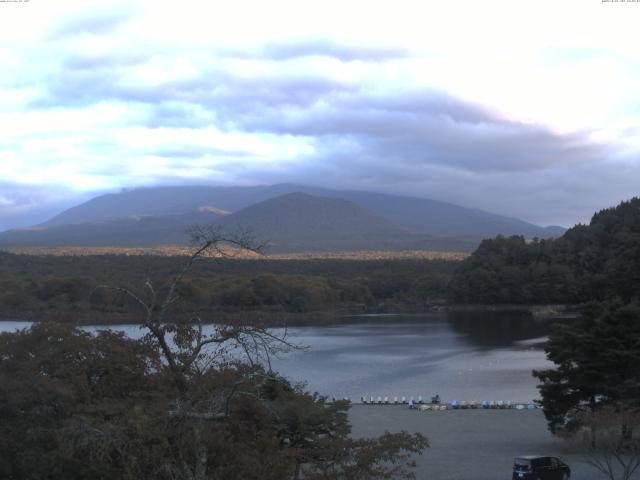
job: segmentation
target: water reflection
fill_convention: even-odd
[[[497,311],[493,312],[479,311],[461,311],[459,312],[449,312],[448,317],[448,322],[454,331],[460,334],[472,346],[489,348],[506,347],[511,346],[521,341],[543,337],[548,335],[553,319],[536,319],[527,311]]]
[[[442,312],[436,312],[425,314],[403,315],[361,315],[349,317],[349,326],[358,325],[375,325],[379,327],[372,335],[385,335],[385,328],[391,328],[400,331],[408,329],[413,330],[420,325],[431,329],[432,335],[439,329],[450,333],[454,332],[462,340],[475,348],[496,348],[513,346],[532,339],[541,339],[549,334],[551,325],[561,319],[547,318],[535,318],[527,309],[506,311],[500,310],[493,311],[479,310]]]

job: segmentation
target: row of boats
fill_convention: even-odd
[[[466,409],[506,409],[529,410],[534,410],[539,407],[535,404],[531,403],[522,403],[498,400],[468,401],[462,401],[454,400],[449,403],[442,403],[440,399],[439,395],[432,397],[430,402],[426,402],[422,396],[414,397],[397,397],[380,396],[376,397],[372,396],[368,397],[364,396],[360,397],[360,404],[377,405],[407,405],[411,408],[418,408],[423,411],[431,410]]]
[[[396,396],[391,399],[387,396],[383,397],[379,396],[377,398],[373,396],[370,397],[362,396],[360,400],[362,404],[407,404],[411,405],[418,404],[425,404],[427,403],[422,396],[418,396],[415,400],[413,396],[408,398],[404,396],[400,397],[400,398]],[[440,404],[441,400],[439,395],[436,395],[431,398],[430,404]]]
[[[455,410],[460,409],[505,409],[528,410],[534,410],[539,408],[536,404],[530,403],[513,403],[509,401],[489,401],[485,400],[481,402],[475,401],[459,401],[454,400],[449,404],[432,405],[430,404],[418,405],[418,407],[421,411],[438,410],[444,410],[451,409]],[[414,407],[410,404],[410,408]]]

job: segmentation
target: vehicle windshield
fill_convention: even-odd
[[[531,461],[527,459],[524,459],[516,458],[514,462],[514,469],[520,471],[525,470],[529,470],[531,467]]]

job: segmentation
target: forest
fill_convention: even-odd
[[[574,305],[617,298],[626,303],[640,294],[640,198],[634,198],[611,208],[605,209],[595,214],[588,225],[579,224],[569,230],[561,237],[554,239],[534,239],[529,241],[520,236],[505,237],[501,236],[483,241],[476,251],[459,265],[449,284],[449,298],[456,303],[485,304],[567,304]]]
[[[360,313],[369,311],[402,310],[419,311],[432,305],[439,305],[446,301],[448,283],[458,262],[443,260],[428,260],[417,258],[370,260],[328,259],[219,259],[203,258],[193,269],[192,275],[180,285],[183,310],[208,314],[248,315],[259,312],[263,316],[289,314],[301,322],[301,314],[321,313],[326,316],[336,313]],[[185,260],[181,256],[133,255],[54,256],[15,254],[0,251],[0,317],[9,318],[42,319],[52,316],[65,317],[71,315],[79,322],[97,322],[126,321],[131,302],[114,291],[95,287],[125,285],[133,287],[141,285],[150,278],[162,285]]]

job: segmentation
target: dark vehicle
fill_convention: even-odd
[[[512,480],[526,480],[530,479],[537,480],[569,480],[571,473],[569,466],[556,457],[542,456],[523,456],[515,458],[514,464]]]

